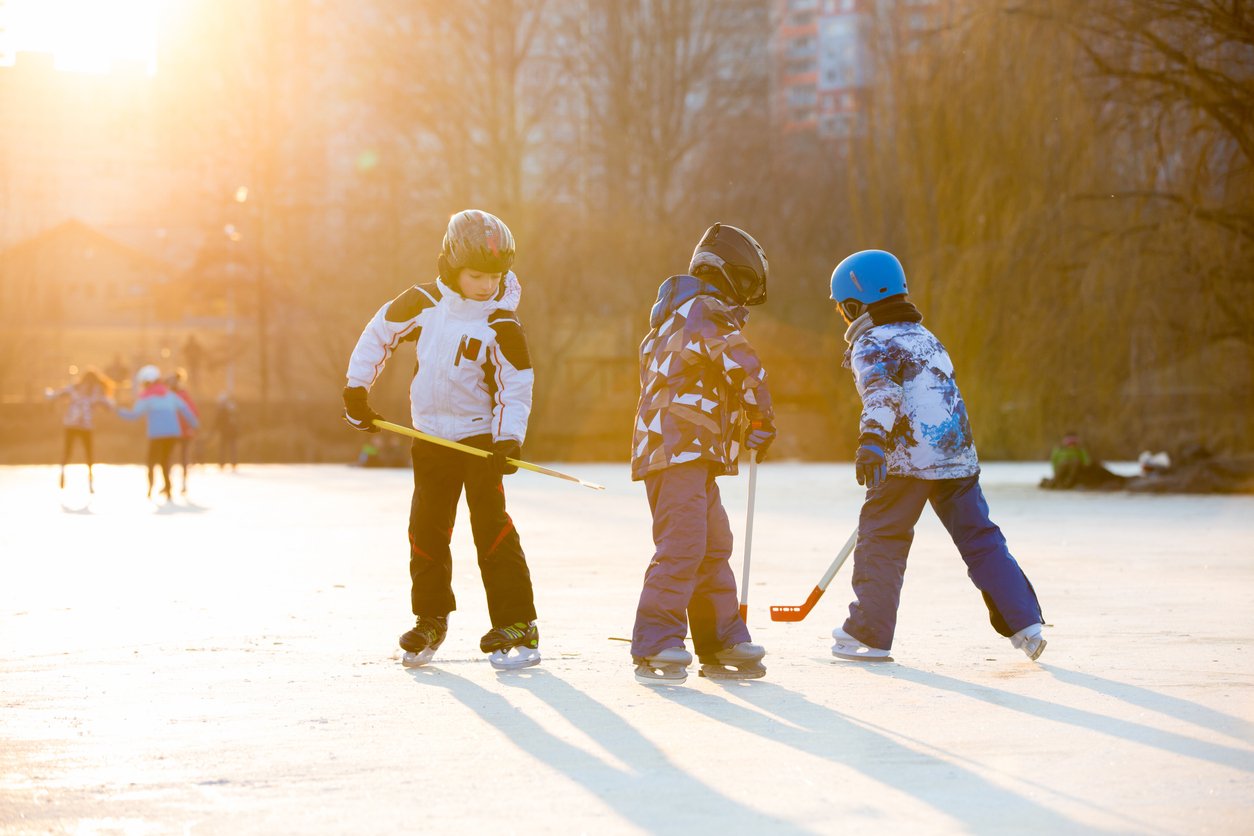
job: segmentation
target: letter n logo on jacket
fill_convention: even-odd
[[[478,339],[467,336],[463,336],[455,359],[454,365],[459,367],[461,359],[465,358],[472,362],[476,362],[482,346],[482,342]]]

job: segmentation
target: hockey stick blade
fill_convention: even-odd
[[[804,604],[797,606],[770,606],[770,616],[773,621],[792,622],[798,622],[804,619],[814,607],[837,572],[853,551],[857,542],[858,532],[856,528],[852,533],[822,577],[819,583],[812,591]]]
[[[803,620],[813,608],[823,593],[822,589],[816,586],[804,604],[799,606],[770,606],[770,616],[773,621],[788,622],[798,622]]]
[[[491,456],[489,451],[484,450],[429,434],[376,418],[374,424],[382,429],[484,458]],[[583,480],[575,476],[518,459],[506,458],[508,463],[519,468],[572,482],[594,490],[606,490],[603,486]]]

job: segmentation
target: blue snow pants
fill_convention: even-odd
[[[858,541],[854,553],[853,587],[856,599],[849,607],[849,617],[843,625],[844,631],[870,647],[887,650],[892,648],[901,589],[915,527],[926,501],[930,503],[953,540],[967,566],[969,577],[982,594],[993,626],[1004,637],[1035,623],[1044,623],[1035,591],[1012,555],[999,528],[990,520],[988,507],[976,476],[958,479],[928,480],[891,476],[882,485],[868,491],[860,513]]]
[[[648,474],[644,480],[653,520],[653,535],[656,551],[646,571],[632,635],[632,657],[649,657],[668,647],[683,647],[690,624],[695,654],[710,658],[718,651],[751,638],[740,616],[735,577],[729,563],[734,541],[713,471],[708,463],[700,460],[676,465]]]

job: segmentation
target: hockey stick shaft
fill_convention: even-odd
[[[382,429],[456,450],[483,458],[491,457],[491,452],[382,420],[376,419],[373,423]],[[603,486],[583,480],[568,474],[518,459],[506,458],[508,463],[519,468],[576,483],[582,486],[597,490],[604,490]]]
[[[744,558],[741,582],[740,613],[742,621],[747,624],[747,608],[749,588],[749,577],[751,553],[756,486],[757,468],[757,450],[750,450],[750,456],[748,498],[746,522],[746,530],[744,546]]]
[[[858,538],[858,531],[856,527],[852,533],[807,599],[805,603],[800,606],[771,606],[770,612],[773,621],[799,621],[804,619],[814,607],[832,580],[854,549]]]

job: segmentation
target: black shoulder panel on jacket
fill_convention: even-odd
[[[400,294],[389,305],[385,317],[389,322],[405,322],[419,315],[422,311],[435,305],[439,300],[441,295],[438,286],[434,282],[413,286]]]
[[[489,316],[489,323],[496,335],[497,341],[506,359],[517,369],[522,370],[532,368],[525,334],[514,312],[497,310]]]

